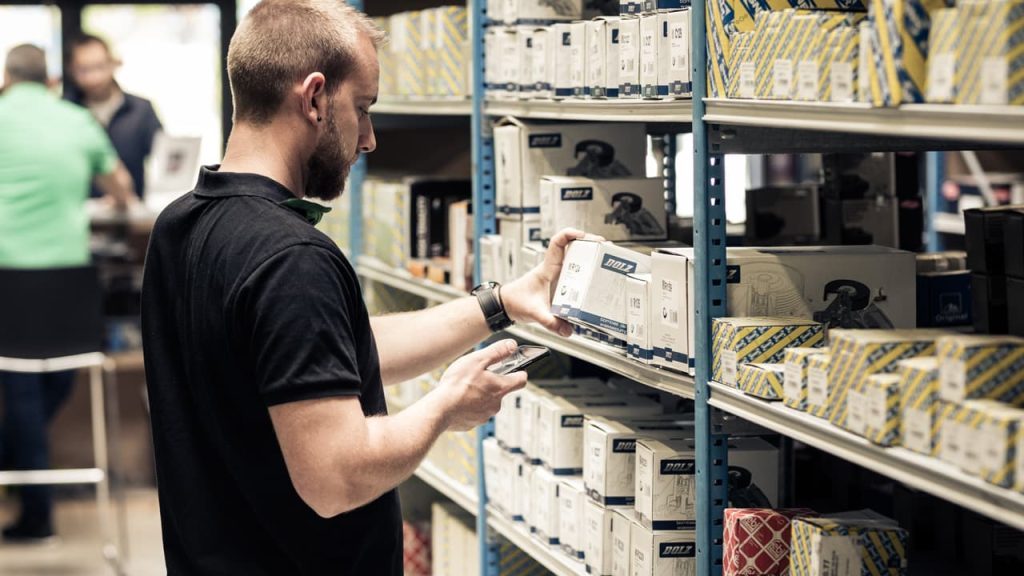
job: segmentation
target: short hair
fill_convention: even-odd
[[[5,70],[12,82],[31,82],[46,84],[48,79],[45,51],[40,47],[30,44],[21,44],[11,49],[6,56]]]
[[[101,46],[109,56],[112,56],[112,52],[107,41],[98,36],[90,34],[80,34],[71,41],[70,46],[69,57],[73,57],[76,50],[82,47],[93,44],[97,44]]]
[[[325,75],[327,93],[332,94],[351,71],[357,59],[359,33],[367,34],[376,47],[385,42],[385,34],[365,15],[340,0],[263,0],[252,9],[236,30],[230,42],[227,59],[228,74],[234,109],[234,121],[267,124],[278,111],[288,91],[294,84],[315,71]]]

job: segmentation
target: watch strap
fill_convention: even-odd
[[[474,292],[486,321],[488,326],[492,332],[497,332],[505,329],[515,323],[508,316],[500,297],[500,286],[496,285],[484,286],[478,287]]]

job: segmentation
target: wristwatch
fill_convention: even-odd
[[[485,282],[474,288],[471,292],[472,295],[476,296],[488,326],[492,332],[497,332],[505,329],[514,324],[513,320],[509,317],[501,300],[500,293],[500,284],[496,282]]]

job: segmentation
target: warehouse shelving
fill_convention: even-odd
[[[886,476],[1017,528],[1024,530],[1024,494],[995,486],[967,474],[946,462],[899,447],[886,448],[878,446],[859,436],[835,426],[828,421],[785,406],[780,402],[772,402],[749,396],[734,388],[718,383],[712,383],[711,405],[732,414]]]
[[[556,547],[548,545],[533,537],[522,524],[513,522],[489,505],[487,511],[487,524],[494,530],[557,576],[583,576],[587,574],[583,563],[574,561]]]
[[[360,256],[356,267],[357,273],[364,278],[375,281],[437,303],[445,302],[468,295],[467,293],[445,284],[441,284],[425,279],[415,277],[407,271],[390,267],[374,257]]]
[[[647,101],[643,100],[489,100],[485,107],[485,113],[490,116],[512,116],[523,118],[557,120],[596,120],[616,122],[672,122],[689,123],[692,118],[693,106],[690,100]]]
[[[465,98],[423,98],[421,99],[383,99],[372,107],[373,115],[435,116],[470,116],[472,112],[472,101]]]
[[[472,489],[453,480],[428,458],[423,461],[415,471],[415,476],[442,494],[469,513],[475,516],[478,512],[479,501],[476,494]]]

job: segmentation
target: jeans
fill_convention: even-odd
[[[0,372],[0,383],[4,396],[4,410],[0,432],[0,464],[4,468],[19,470],[49,469],[48,425],[60,407],[68,397],[75,379],[75,370],[42,374]],[[51,490],[49,486],[20,486],[21,510],[20,523],[49,526],[52,521],[52,507]]]

